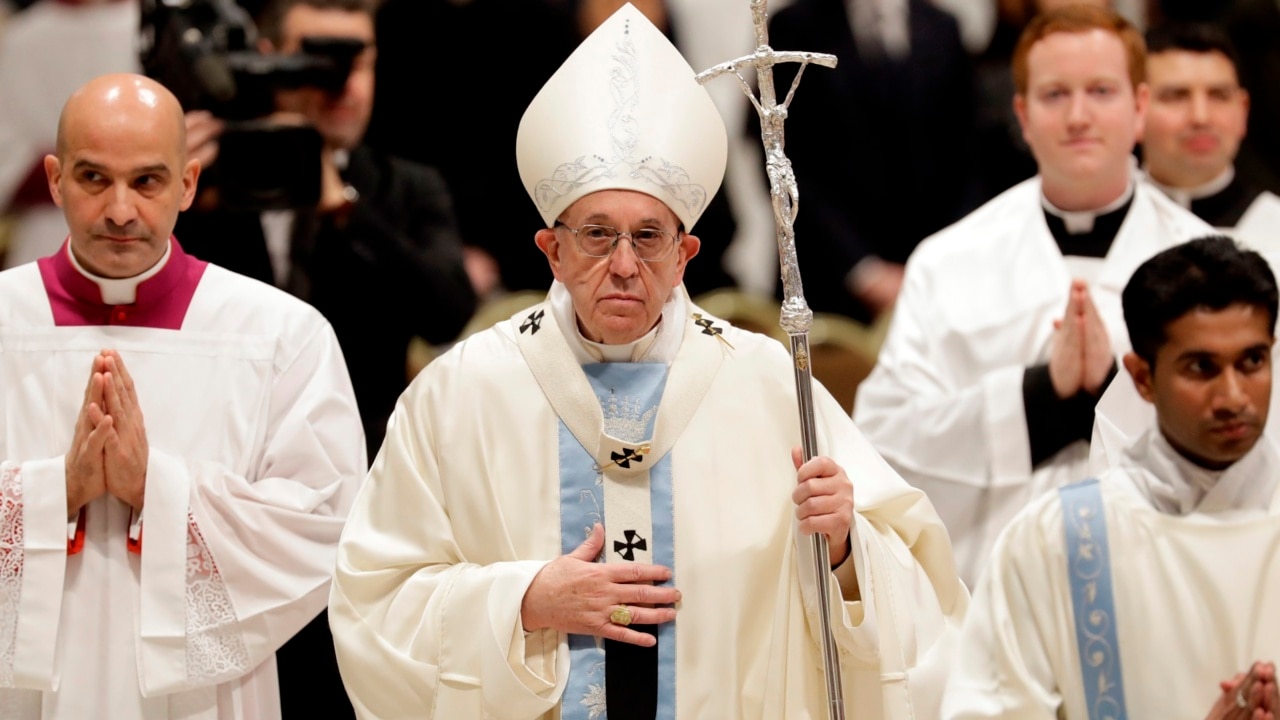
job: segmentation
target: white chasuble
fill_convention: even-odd
[[[641,551],[674,570],[670,584],[682,591],[674,622],[658,632],[659,666],[674,666],[674,675],[658,684],[662,717],[769,720],[826,716],[825,696],[810,538],[799,532],[792,500],[797,475],[789,453],[800,437],[790,357],[777,341],[736,329],[688,304],[686,317],[664,317],[662,331],[681,333],[656,408],[618,396],[657,395],[658,383],[638,362],[621,364],[624,381],[581,365],[571,349],[574,328],[557,327],[549,304],[542,304],[463,341],[426,368],[401,398],[382,448],[344,530],[329,610],[345,685],[361,718],[485,718],[523,720],[590,717],[600,698],[590,690],[602,678],[590,657],[580,662],[573,636],[547,629],[525,632],[521,612],[526,589],[546,564],[582,543],[585,530],[601,518],[607,532],[605,559],[619,563]],[[826,391],[814,384],[819,449],[845,468],[854,485],[858,544],[832,581],[832,612],[850,718],[928,717],[937,713],[948,651],[969,597],[957,577],[945,534],[928,500],[889,470]],[[616,526],[611,490],[646,475],[650,537]]]
[[[676,571],[673,547],[671,449],[715,376],[721,355],[712,343],[684,343],[668,377],[668,366],[663,363],[594,363],[582,367],[581,372],[570,372],[576,362],[565,343],[554,312],[544,314],[541,341],[530,323],[540,310],[535,310],[523,321],[519,340],[521,351],[560,419],[561,522],[562,554],[574,551],[598,521],[605,529],[604,559],[608,562],[657,563]],[[594,636],[569,636],[572,659],[562,718],[604,718],[605,643]],[[675,716],[675,623],[658,625],[658,717]],[[598,403],[584,406],[576,401],[588,392]],[[672,399],[662,403],[665,388]]]
[[[1140,438],[1127,452],[1119,465],[1098,478],[1110,557],[1115,646],[1085,658],[1106,668],[1082,667],[1074,617],[1070,571],[1098,567],[1096,557],[1071,558],[1065,538],[1063,505],[1057,493],[1048,493],[1024,510],[998,539],[991,566],[975,590],[944,703],[943,717],[953,720],[1023,718],[1028,720],[1088,720],[1090,679],[1098,689],[1099,669],[1120,676],[1128,718],[1204,719],[1220,695],[1219,681],[1247,671],[1255,660],[1273,661],[1280,646],[1280,494],[1275,489],[1280,469],[1274,445],[1266,436],[1243,458],[1217,476],[1215,484],[1197,502],[1183,496],[1193,483],[1184,475],[1188,462],[1171,459],[1176,453],[1152,432]]]

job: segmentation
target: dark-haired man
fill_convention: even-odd
[[[1152,97],[1146,117],[1143,145],[1144,165],[1152,183],[1205,221],[1262,251],[1280,247],[1280,198],[1236,174],[1234,161],[1245,135],[1250,96],[1239,83],[1237,56],[1228,36],[1216,26],[1203,24],[1170,24],[1151,29],[1147,36],[1148,48],[1147,71]]]
[[[1280,499],[1276,492],[1280,459],[1272,440],[1264,436],[1272,388],[1272,350],[1277,308],[1275,277],[1261,256],[1219,235],[1167,249],[1138,268],[1123,292],[1124,313],[1133,349],[1123,363],[1141,397],[1154,406],[1157,420],[1102,477],[1043,495],[1015,519],[999,539],[964,625],[960,656],[948,685],[944,718],[1093,718],[1092,708],[1105,708],[1114,717],[1157,718],[1274,718],[1280,707],[1273,660],[1280,643],[1280,618],[1273,610],[1280,601]]]

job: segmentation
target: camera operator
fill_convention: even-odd
[[[434,344],[454,340],[475,309],[476,295],[466,271],[449,193],[441,176],[432,168],[380,154],[361,144],[373,103],[375,54],[373,6],[369,0],[268,0],[259,21],[261,51],[292,56],[319,43],[357,45],[345,83],[335,91],[309,86],[275,90],[276,123],[301,122],[314,127],[321,137],[319,200],[312,206],[286,210],[243,209],[228,202],[228,196],[262,180],[254,175],[293,175],[293,160],[274,156],[271,141],[247,164],[240,156],[228,159],[231,123],[202,110],[187,112],[188,151],[218,176],[217,185],[204,189],[175,232],[192,255],[284,288],[314,305],[332,323],[344,352],[360,408],[371,459],[380,446],[391,409],[407,382],[405,367],[408,343],[415,334]]]

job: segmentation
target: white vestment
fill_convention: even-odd
[[[980,575],[997,534],[1015,514],[1041,492],[1083,478],[1088,446],[1076,441],[1036,467],[1032,468],[1022,386],[1025,368],[1048,361],[1054,321],[1064,314],[1072,277],[1045,220],[1040,180],[1034,177],[1006,191],[965,218],[925,240],[911,256],[890,329],[874,370],[858,389],[853,417],[879,452],[910,483],[926,491],[950,532],[962,578],[971,584]],[[1146,258],[1174,244],[1212,232],[1212,228],[1147,184],[1137,181],[1130,208],[1089,290],[1118,356],[1129,346],[1119,296],[1132,271]]]
[[[1269,191],[1263,191],[1256,198],[1234,228],[1225,229],[1228,233],[1250,247],[1264,254],[1272,255],[1280,253],[1280,197]]]
[[[330,604],[330,619],[346,688],[363,718],[557,718],[569,670],[568,635],[551,630],[523,633],[520,604],[532,579],[549,561],[561,555],[561,425],[601,428],[601,409],[569,340],[546,302],[470,338],[428,366],[402,397],[343,536]],[[791,494],[796,482],[789,449],[800,442],[791,360],[780,343],[740,330],[683,303],[684,312],[666,314],[660,332],[680,332],[654,429],[653,456],[671,448],[675,586],[683,593],[675,623],[676,718],[801,718],[827,715],[810,540],[798,532]],[[819,450],[843,466],[854,484],[856,545],[832,581],[833,623],[842,662],[844,699],[856,719],[935,716],[953,632],[967,603],[941,524],[924,494],[906,485],[877,455],[828,393],[814,383]],[[839,593],[852,590],[855,576],[861,600],[843,601]]]
[[[1274,661],[1280,644],[1280,530],[1280,494],[1276,494],[1278,465],[1275,445],[1265,436],[1249,454],[1207,483],[1210,473],[1183,460],[1156,432],[1149,432],[1125,452],[1121,465],[1100,476],[1110,556],[1116,638],[1128,718],[1202,719],[1222,693],[1217,683],[1247,670],[1255,660]],[[945,719],[1005,718],[1086,720],[1089,716],[1077,642],[1059,492],[1040,497],[1011,523],[998,541],[988,569],[976,589],[944,701]]]
[[[39,265],[27,264],[0,275],[0,688],[0,718],[86,719],[268,719],[280,717],[274,651],[325,607],[338,535],[366,466],[362,429],[342,355],[328,323],[312,308],[276,289],[209,264],[198,278],[179,329],[59,323]],[[69,555],[65,462],[95,355],[103,348],[117,349],[135,383],[149,446],[144,510],[131,529],[132,508],[108,494],[90,502],[83,511],[83,550]],[[108,307],[111,317],[125,319],[135,305]],[[170,263],[198,264],[175,247]],[[140,530],[140,552],[127,547]]]

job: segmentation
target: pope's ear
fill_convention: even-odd
[[[700,249],[700,238],[686,232],[681,234],[677,250],[677,254],[678,258],[676,272],[674,278],[674,285],[679,285],[683,280],[683,276],[688,263],[691,259],[697,255]]]
[[[1152,369],[1149,363],[1135,353],[1129,352],[1123,358],[1124,367],[1131,377],[1140,396],[1148,402],[1154,403],[1155,395],[1153,385],[1153,376]]]
[[[545,228],[538,231],[535,235],[535,243],[546,257],[555,278],[563,282],[560,272],[561,259],[560,255],[561,245],[554,228]]]

